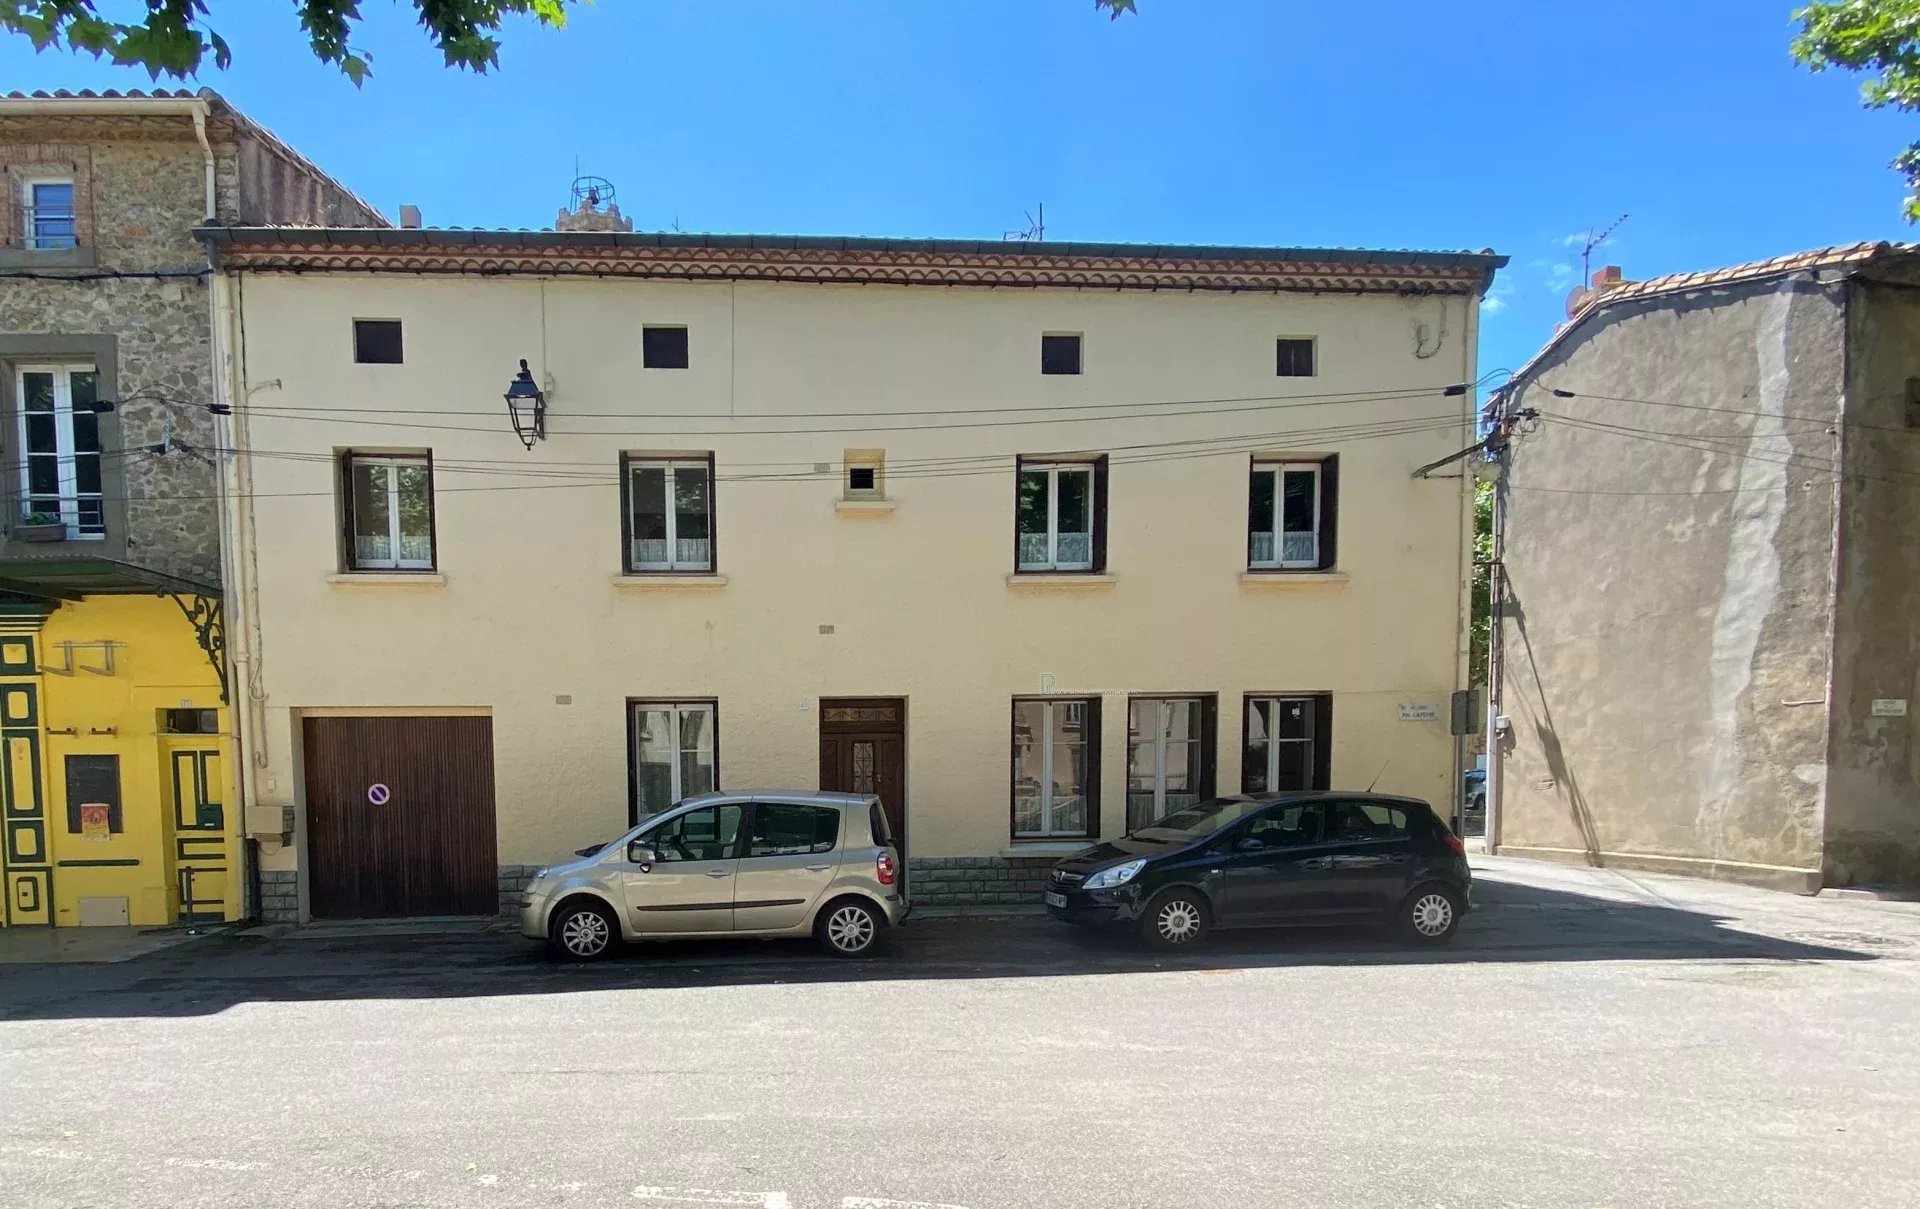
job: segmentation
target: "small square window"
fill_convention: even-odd
[[[372,319],[356,319],[354,323],[354,359],[357,364],[403,364],[402,323],[398,320]]]
[[[648,326],[643,329],[643,364],[645,368],[668,369],[687,369],[689,364],[688,329],[684,326]]]
[[[1316,377],[1315,354],[1315,342],[1313,338],[1283,338],[1276,340],[1276,375],[1286,377]]]
[[[870,465],[849,466],[847,488],[851,492],[871,492],[877,489],[877,468]]]
[[[1082,373],[1082,337],[1078,334],[1043,334],[1041,348],[1041,372],[1045,375],[1078,375]]]

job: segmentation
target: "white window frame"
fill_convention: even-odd
[[[715,516],[715,487],[711,461],[706,455],[695,457],[669,458],[631,458],[626,461],[626,482],[622,502],[628,513],[626,520],[628,570],[637,573],[670,572],[712,572],[714,568],[713,550],[716,531]],[[700,561],[680,560],[677,534],[678,510],[675,505],[673,487],[676,469],[697,468],[707,476],[707,555]],[[645,469],[662,469],[664,482],[662,504],[666,525],[667,560],[643,562],[637,558],[635,548],[640,539],[633,533],[632,522],[635,497],[634,477],[636,472]]]
[[[1068,461],[1054,462],[1022,461],[1017,464],[1016,485],[1016,539],[1022,542],[1027,535],[1018,530],[1018,477],[1030,473],[1045,473],[1047,477],[1047,558],[1043,561],[1030,561],[1023,557],[1017,560],[1018,572],[1087,571],[1094,567],[1094,535],[1100,522],[1096,514],[1095,481],[1096,463],[1088,461]],[[1086,478],[1087,522],[1087,558],[1083,561],[1062,561],[1059,556],[1059,510],[1060,502],[1059,477],[1064,472],[1083,474]]]
[[[667,809],[685,798],[681,758],[690,750],[695,756],[704,752],[710,756],[714,789],[718,790],[720,783],[717,735],[717,701],[671,700],[636,698],[628,701],[628,723],[632,744],[632,767],[629,773],[635,819],[661,811],[644,812],[640,796],[639,778],[641,743],[639,728],[645,713],[664,712],[669,715],[669,743],[672,749],[670,767],[670,800],[660,811]],[[708,716],[704,733],[708,739],[708,746],[683,749],[680,739],[684,733],[683,718],[692,713],[703,713]]]
[[[1087,729],[1092,711],[1090,698],[1019,699],[1019,704],[1041,704],[1041,731],[1035,737],[1035,744],[1039,749],[1040,765],[1039,776],[1040,830],[1024,832],[1010,829],[1014,840],[1077,839],[1094,837],[1094,804],[1085,782],[1097,779],[1097,772],[1092,762],[1098,753],[1088,751],[1089,737]],[[1053,736],[1055,706],[1081,706],[1080,748],[1086,765],[1080,795],[1083,824],[1079,829],[1062,830],[1054,824]]]
[[[23,174],[20,178],[20,195],[17,199],[17,210],[21,217],[20,247],[30,251],[61,251],[79,247],[78,214],[80,199],[77,182],[71,174],[47,174]],[[35,232],[35,191],[38,187],[66,185],[72,191],[73,203],[67,217],[73,231],[71,235],[54,242],[43,242]]]
[[[1169,745],[1176,742],[1192,747],[1203,744],[1205,698],[1198,696],[1146,696],[1129,698],[1127,774],[1131,783],[1134,748],[1150,742],[1153,752],[1153,809],[1150,818],[1157,819],[1167,815],[1167,758]],[[1192,707],[1196,724],[1189,738],[1175,741],[1169,738],[1167,724],[1167,707],[1175,704]],[[1133,720],[1134,707],[1149,704],[1159,707],[1160,724],[1151,737],[1135,738],[1136,731]],[[1130,782],[1127,793],[1130,816],[1133,792]],[[1208,753],[1202,752],[1203,767]],[[1134,826],[1129,816],[1128,827]],[[1197,797],[1197,787],[1191,792]]]
[[[1269,732],[1265,740],[1266,748],[1265,793],[1281,792],[1275,785],[1278,775],[1278,752],[1282,744],[1303,747],[1308,758],[1302,763],[1307,772],[1307,788],[1312,788],[1315,748],[1322,738],[1316,731],[1317,719],[1316,697],[1311,696],[1253,696],[1242,708],[1251,711],[1255,703],[1264,702],[1270,705]],[[1277,734],[1277,723],[1281,708],[1291,702],[1304,705],[1307,734],[1304,738],[1280,738]]]
[[[75,450],[71,374],[94,373],[98,384],[98,367],[92,363],[68,363],[17,364],[14,383],[17,420],[19,489],[17,517],[24,518],[33,509],[29,481],[29,453],[25,377],[30,374],[49,374],[53,377],[54,407],[51,417],[53,421],[60,522],[66,527],[66,540],[104,540],[106,525],[104,503],[105,469],[104,450],[84,455],[99,458],[101,465],[101,531],[87,533],[80,528],[76,459],[81,455]]]
[[[1322,516],[1322,479],[1324,464],[1318,461],[1296,461],[1292,462],[1255,462],[1252,467],[1253,475],[1268,474],[1273,478],[1272,505],[1267,521],[1267,532],[1271,534],[1273,557],[1266,559],[1252,558],[1254,531],[1249,533],[1249,567],[1259,569],[1312,569],[1320,567]],[[1284,519],[1285,477],[1289,473],[1309,473],[1312,477],[1311,499],[1313,511],[1312,522],[1308,534],[1312,541],[1312,556],[1304,559],[1287,559],[1282,556],[1285,550],[1285,534],[1280,527]]]
[[[432,570],[436,564],[436,537],[433,524],[433,488],[431,459],[424,455],[359,453],[351,452],[346,455],[348,464],[346,489],[350,499],[356,487],[356,471],[360,465],[382,466],[386,481],[389,540],[393,557],[386,559],[368,559],[360,557],[357,545],[360,520],[357,510],[353,510],[353,531],[346,535],[352,545],[350,565],[353,571]],[[428,511],[429,523],[427,535],[429,553],[425,559],[403,557],[400,495],[398,469],[416,466],[427,470]]]

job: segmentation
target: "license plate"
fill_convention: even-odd
[[[1051,892],[1046,892],[1044,896],[1045,904],[1050,907],[1065,908],[1067,904],[1067,898],[1062,894]]]

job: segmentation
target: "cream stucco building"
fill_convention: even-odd
[[[1425,479],[1411,472],[1473,442],[1478,299],[1503,259],[1489,254],[778,239],[595,233],[218,229],[223,270],[236,605],[229,640],[248,702],[244,792],[272,915],[440,914],[478,910],[525,870],[615,833],[678,795],[718,785],[872,788],[888,800],[923,902],[1025,896],[1050,858],[1201,793],[1367,783],[1449,805],[1459,757],[1445,706],[1465,678],[1470,486],[1455,467]],[[516,426],[504,397],[523,358],[529,369]]]

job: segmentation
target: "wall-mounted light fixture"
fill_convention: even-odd
[[[513,430],[529,451],[536,441],[545,439],[545,424],[546,402],[544,393],[534,381],[526,359],[520,359],[520,368],[504,396]]]

